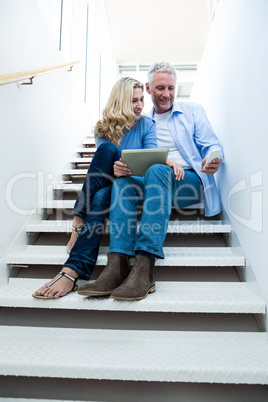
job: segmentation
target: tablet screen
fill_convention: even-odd
[[[154,148],[150,149],[134,149],[122,150],[121,157],[122,162],[126,163],[130,169],[133,175],[138,176],[144,175],[148,168],[154,164],[165,164],[166,162],[169,149],[167,148]]]

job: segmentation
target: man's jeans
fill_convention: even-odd
[[[175,180],[173,169],[165,165],[155,164],[149,168],[144,176],[137,176],[117,178],[113,184],[112,191],[110,217],[110,247],[109,252],[113,252],[122,253],[131,256],[135,256],[137,251],[141,250],[154,255],[157,258],[165,258],[163,250],[163,243],[166,237],[166,233],[171,211],[172,204],[177,208],[183,208],[201,201],[203,190],[201,181],[198,175],[192,170],[186,170],[184,179],[179,181]],[[143,205],[143,209],[140,227],[137,235],[137,205]]]
[[[64,266],[72,269],[79,274],[81,278],[88,280],[90,277],[96,262],[98,255],[100,242],[105,230],[106,223],[109,213],[111,197],[111,192],[113,177],[113,164],[118,158],[118,149],[113,143],[103,143],[98,148],[89,167],[88,172],[82,190],[78,197],[72,214],[84,218],[84,223],[76,242],[70,253],[70,255]]]

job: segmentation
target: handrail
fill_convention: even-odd
[[[67,71],[71,71],[74,64],[77,64],[81,62],[77,61],[73,61],[75,62],[70,62],[50,67],[37,69],[23,72],[9,74],[0,76],[0,86],[29,79],[31,79],[30,80],[32,84],[32,79],[37,76],[43,75],[58,70],[63,69],[67,67],[71,68]]]

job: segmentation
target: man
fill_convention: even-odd
[[[166,165],[154,165],[148,169],[144,176],[132,176],[127,166],[120,162],[115,162],[114,169],[116,176],[127,175],[116,179],[113,185],[110,215],[110,248],[108,256],[108,263],[99,277],[93,284],[86,285],[79,289],[78,293],[82,295],[93,296],[109,295],[118,300],[140,300],[156,290],[153,275],[154,262],[156,258],[164,258],[163,243],[165,238],[172,205],[182,208],[198,202],[204,198],[205,216],[213,216],[219,213],[221,209],[219,196],[213,176],[219,168],[222,159],[218,158],[205,166],[207,157],[211,150],[221,147],[202,107],[198,104],[174,102],[176,83],[176,70],[168,63],[162,62],[153,64],[149,69],[146,90],[151,96],[154,106],[149,115],[155,122],[156,126],[157,147],[169,148],[168,160]],[[143,209],[139,231],[137,236],[137,205],[143,205]],[[130,269],[129,262],[129,257],[135,257],[134,265]]]

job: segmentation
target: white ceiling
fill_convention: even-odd
[[[210,28],[211,23],[208,18],[207,0],[105,0],[116,59],[119,64],[150,64],[156,61],[165,60],[175,64],[188,64],[199,63],[203,52]]]

